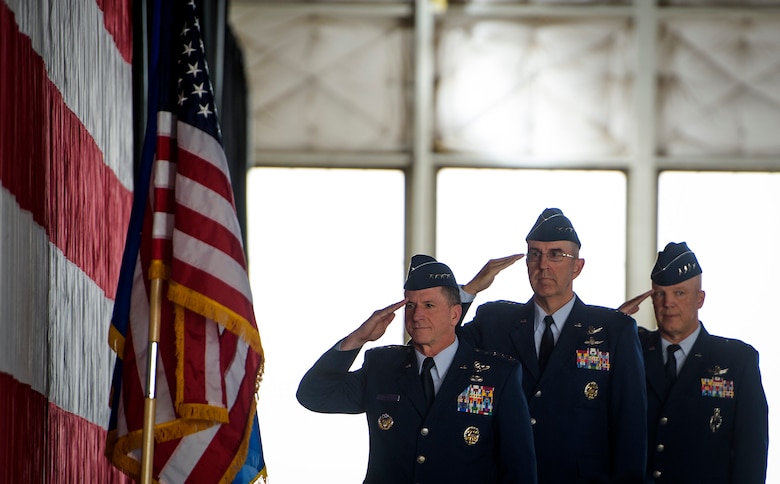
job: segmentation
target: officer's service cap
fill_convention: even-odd
[[[702,273],[702,271],[694,253],[690,250],[685,242],[676,243],[671,242],[666,245],[663,251],[658,253],[657,260],[651,274],[651,279],[653,283],[662,286],[668,286],[680,283]]]
[[[435,287],[450,287],[459,288],[453,273],[448,266],[427,255],[419,254],[412,257],[404,289],[409,290],[420,290]]]
[[[561,210],[557,208],[546,208],[540,215],[533,227],[526,237],[526,241],[537,241],[548,242],[564,240],[574,242],[579,247],[581,247],[581,243],[573,226],[568,218],[564,216]]]

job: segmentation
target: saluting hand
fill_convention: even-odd
[[[385,332],[387,327],[393,320],[395,316],[395,311],[406,305],[407,299],[401,301],[390,305],[382,309],[376,310],[363,324],[344,339],[340,346],[340,350],[347,351],[361,347],[367,342],[379,339]]]
[[[635,313],[639,310],[639,306],[641,302],[642,302],[653,293],[652,289],[636,296],[625,302],[617,310],[627,315],[631,315]]]
[[[489,287],[494,281],[496,275],[519,260],[523,258],[526,254],[515,254],[508,256],[489,260],[472,280],[463,287],[464,291],[470,294],[475,295]]]

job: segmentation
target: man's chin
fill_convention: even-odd
[[[430,331],[426,329],[415,329],[408,331],[413,340],[423,343],[428,339],[428,335]]]
[[[537,297],[550,297],[555,294],[555,290],[554,286],[550,285],[541,284],[533,287],[534,293]]]
[[[658,323],[659,329],[664,333],[668,334],[672,334],[679,330],[680,326],[677,319],[673,318],[664,318]]]

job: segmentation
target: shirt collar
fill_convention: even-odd
[[[551,315],[555,323],[555,325],[558,329],[562,329],[572,310],[576,299],[576,295],[573,295],[571,299],[565,304]],[[534,302],[535,310],[534,327],[537,328],[543,324],[546,313],[536,302]]]
[[[433,357],[437,372],[443,376],[453,361],[459,345],[459,343],[457,335],[453,343],[441,351]],[[415,352],[417,363],[418,372],[426,356],[421,353],[415,348]]]
[[[695,331],[684,339],[678,343],[685,357],[691,352],[693,346],[701,331],[701,324],[699,323]],[[667,349],[672,343],[665,339],[666,338],[661,337],[661,344],[664,354],[666,353]]]

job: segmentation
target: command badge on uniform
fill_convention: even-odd
[[[477,443],[479,439],[480,435],[479,429],[474,426],[470,426],[465,429],[463,436],[465,441],[468,445],[473,445]]]
[[[712,378],[701,378],[701,395],[708,397],[731,398],[735,398],[734,381],[732,380],[725,380],[721,377],[717,376]]]
[[[722,419],[721,412],[720,408],[714,408],[714,412],[709,421],[709,425],[712,432],[714,433],[721,427],[722,423]]]
[[[598,385],[595,381],[591,381],[585,386],[584,390],[584,394],[588,400],[592,400],[596,398],[599,390]]]
[[[388,430],[393,426],[394,422],[391,416],[386,413],[384,413],[379,417],[378,421],[378,425],[381,430]]]
[[[493,411],[493,401],[494,387],[483,386],[474,384],[467,386],[465,390],[458,396],[457,403],[457,411],[462,412],[484,415],[492,415]]]
[[[596,348],[590,348],[582,350],[576,350],[576,356],[577,368],[592,370],[610,371],[610,356],[608,351],[601,351]]]

